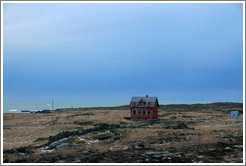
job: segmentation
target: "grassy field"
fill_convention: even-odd
[[[243,105],[239,103],[216,103],[212,104],[174,105],[162,105],[159,109],[159,117],[156,121],[127,120],[123,118],[131,115],[128,106],[117,107],[95,108],[59,109],[50,114],[34,113],[27,114],[7,113],[3,113],[3,122],[4,126],[3,135],[4,162],[22,162],[27,163],[32,162],[41,163],[52,162],[83,163],[114,162],[141,163],[145,162],[150,163],[182,163],[187,162],[194,163],[205,162],[203,163],[234,162],[238,163],[243,162],[243,114],[240,114],[239,120],[231,119],[228,110],[243,110]]]

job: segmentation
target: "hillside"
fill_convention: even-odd
[[[242,114],[243,107],[243,103],[224,102],[215,102],[217,103],[199,104],[174,104],[160,105],[159,109],[161,110],[170,111],[174,110],[177,111],[210,111],[208,110],[218,111],[233,110],[233,109],[241,111]],[[80,111],[99,110],[128,110],[130,109],[130,105],[121,105],[123,106],[105,107],[90,107],[74,108],[70,108],[56,109],[55,111],[61,112],[62,111]]]

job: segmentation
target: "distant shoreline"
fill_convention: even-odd
[[[162,109],[173,107],[174,107],[177,109],[200,109],[204,107],[212,109],[215,107],[221,107],[225,106],[233,108],[240,108],[240,110],[243,109],[243,103],[233,102],[214,102],[212,103],[204,103],[186,104],[161,104],[159,108]],[[74,107],[68,108],[60,108],[53,110],[53,112],[57,112],[72,111],[79,111],[98,110],[128,110],[130,107],[130,105],[121,105],[119,106],[106,106],[88,107],[82,107],[72,108]],[[13,114],[14,113],[51,113],[48,111],[52,111],[50,109],[47,109],[38,111],[26,110],[21,110],[25,112],[3,112],[4,114],[9,113]]]

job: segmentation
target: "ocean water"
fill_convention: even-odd
[[[18,100],[20,101],[3,101],[3,112],[6,113],[19,113],[23,110],[36,111],[40,111],[46,109],[52,109],[52,102],[51,100],[47,100],[29,101],[24,101]],[[72,108],[87,107],[106,106],[116,106],[125,104],[127,103],[114,103],[100,102],[76,101],[58,101],[54,100],[53,103],[53,109],[66,108]]]

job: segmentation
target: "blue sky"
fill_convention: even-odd
[[[238,3],[198,4],[185,3],[177,4],[85,4],[81,3],[77,4],[14,4],[10,4],[4,4],[3,11],[3,92],[4,100],[40,100],[54,98],[58,100],[81,100],[109,102],[128,103],[132,96],[140,96],[144,95],[157,96],[161,103],[201,103],[222,101],[243,102],[243,5]]]

